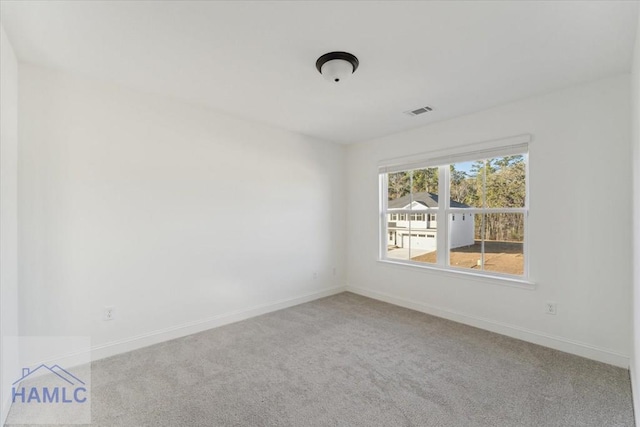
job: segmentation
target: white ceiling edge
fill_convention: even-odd
[[[1,2],[1,20],[21,61],[192,103],[229,115],[324,140],[348,144],[374,139],[576,85],[629,72],[637,22],[638,2],[253,2]],[[318,56],[332,50],[347,50],[359,57],[361,66],[349,80],[338,86],[325,82],[314,67]],[[435,111],[411,118],[403,112],[426,105],[432,105]]]

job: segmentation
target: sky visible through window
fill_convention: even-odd
[[[474,162],[468,161],[470,162],[465,162],[455,163],[455,166],[456,170],[463,172],[467,174],[470,174]]]

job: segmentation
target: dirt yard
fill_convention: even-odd
[[[523,247],[522,243],[512,242],[505,242],[487,241],[485,244],[485,270],[517,275],[522,275],[524,271]],[[475,245],[453,249],[450,255],[450,262],[452,266],[474,269],[481,269],[477,261],[481,259],[481,244],[477,240]],[[415,261],[432,263],[436,263],[436,252],[431,252],[411,259]]]

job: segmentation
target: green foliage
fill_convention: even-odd
[[[437,194],[438,190],[438,168],[428,168],[409,171],[405,171],[388,174],[388,197],[390,201],[406,195],[410,193],[429,192]]]
[[[425,169],[419,169],[413,171],[412,180],[412,193],[425,192],[438,193],[438,180],[439,176],[438,168],[427,168]]]
[[[470,185],[475,188],[460,202],[475,207],[500,208],[520,208],[525,206],[526,188],[526,170],[523,155],[508,156],[475,162],[466,181],[466,185]],[[506,213],[496,213],[475,217],[476,236],[483,236],[484,229],[484,240],[517,241],[522,241],[524,236],[524,222],[522,214]],[[452,182],[452,199],[454,192],[454,186]]]

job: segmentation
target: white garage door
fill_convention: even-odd
[[[421,233],[412,234],[410,238],[411,242],[411,248],[415,249],[428,250],[435,250],[437,245],[436,242],[435,234],[427,233],[429,234]],[[409,235],[405,234],[403,237],[403,247],[408,247],[409,239]]]

